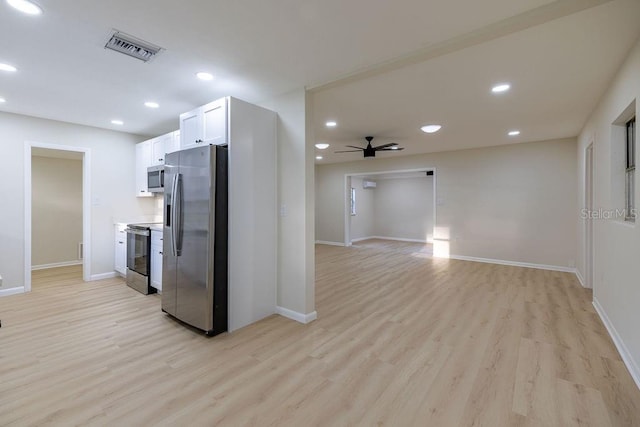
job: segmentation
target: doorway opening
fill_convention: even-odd
[[[433,243],[434,231],[436,224],[436,175],[434,167],[421,169],[399,170],[377,172],[346,174],[344,185],[345,202],[344,245],[348,246],[373,239],[378,240],[392,240],[411,243],[423,243],[429,245]]]
[[[25,146],[25,214],[24,292],[32,291],[32,271],[36,271],[35,275],[46,280],[60,274],[65,276],[81,274],[84,281],[90,281],[91,250],[90,173],[90,149],[85,148],[26,141]]]
[[[585,278],[584,286],[588,288],[593,288],[593,280],[594,236],[592,215],[590,215],[594,208],[593,194],[594,192],[593,186],[594,162],[593,142],[586,148],[585,155],[585,208],[587,213],[584,225],[585,229]]]

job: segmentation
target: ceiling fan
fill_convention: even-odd
[[[372,136],[366,136],[367,145],[365,148],[348,145],[345,147],[354,148],[354,150],[335,151],[335,153],[355,152],[362,151],[365,158],[370,157],[375,157],[376,151],[397,151],[402,150],[405,148],[399,147],[397,143],[389,143],[374,147],[371,145],[371,141],[375,138]]]

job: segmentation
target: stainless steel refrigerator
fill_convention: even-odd
[[[165,160],[164,222],[163,244],[162,310],[180,321],[204,331],[209,335],[215,335],[227,330],[227,305],[228,283],[227,275],[228,193],[228,150],[226,146],[206,145],[186,150],[167,154]]]

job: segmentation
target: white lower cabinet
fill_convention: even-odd
[[[122,276],[126,276],[126,258],[127,254],[126,249],[127,243],[126,224],[115,224],[115,252],[114,256],[115,260],[115,271],[122,275]]]
[[[162,281],[163,239],[163,235],[162,231],[152,230],[151,234],[150,275],[150,285],[159,291],[162,291]]]

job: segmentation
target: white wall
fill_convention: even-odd
[[[277,266],[277,223],[276,114],[235,98],[229,98],[229,209],[231,213],[229,219],[229,316],[228,330],[231,332],[275,313],[276,308]]]
[[[609,326],[626,361],[640,388],[640,335],[637,330],[640,323],[640,265],[639,261],[640,247],[640,218],[634,226],[615,219],[593,220],[594,230],[594,266],[593,289],[594,301],[609,321]],[[587,122],[578,139],[577,155],[580,167],[577,172],[579,183],[579,195],[578,210],[584,207],[585,150],[590,143],[594,143],[594,208],[606,210],[620,208],[625,188],[615,179],[622,171],[622,156],[616,156],[620,152],[622,141],[612,137],[614,130],[611,125],[635,99],[636,118],[640,104],[640,40],[635,46],[601,101]],[[578,224],[577,250],[579,255],[577,267],[583,278],[585,274],[584,220]],[[636,172],[635,193],[636,207],[640,206],[640,175]]]
[[[425,241],[433,239],[433,215],[434,211],[433,194],[433,176],[423,176],[421,177],[385,179],[377,180],[377,186],[375,190],[375,214],[374,235],[377,236]]]
[[[78,243],[82,242],[82,160],[32,156],[32,265],[35,266],[78,261]]]
[[[266,101],[259,105],[278,113],[278,199],[280,215],[278,226],[278,277],[277,300],[278,307],[285,310],[285,313],[302,316],[309,320],[315,317],[315,281],[314,214],[314,146],[306,141],[313,141],[310,123],[310,103],[303,88]]]
[[[360,239],[376,235],[374,226],[375,218],[375,207],[374,205],[376,193],[374,189],[363,189],[363,178],[355,177],[351,177],[351,187],[355,188],[356,198],[356,215],[350,217],[350,222],[351,240]]]
[[[341,163],[317,166],[318,181],[316,240],[342,242],[344,233],[344,174],[429,168],[435,168],[438,204],[436,211],[436,238],[441,246],[447,246],[451,255],[474,257],[548,265],[570,268],[574,266],[576,255],[575,243],[577,215],[576,143],[574,139],[557,140],[477,149]]]
[[[3,289],[24,286],[24,167],[25,163],[24,152],[25,141],[91,148],[92,169],[91,186],[93,203],[91,228],[92,244],[91,271],[93,275],[114,272],[114,220],[154,215],[156,205],[152,199],[135,199],[135,143],[145,139],[139,136],[48,120],[0,112],[0,151],[3,162],[3,176],[12,178],[0,180],[0,200],[7,201],[0,210],[0,274],[3,278]]]

